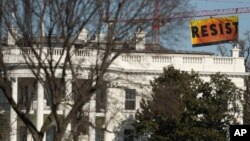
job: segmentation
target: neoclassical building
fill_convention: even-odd
[[[89,119],[95,126],[89,127],[87,131],[79,137],[79,141],[138,141],[143,140],[143,137],[139,138],[134,138],[134,130],[131,124],[134,118],[135,113],[139,106],[140,101],[142,97],[146,98],[150,96],[150,80],[162,73],[164,67],[171,65],[178,69],[190,72],[192,70],[198,72],[204,80],[208,80],[210,74],[220,72],[228,75],[231,80],[239,87],[244,89],[244,78],[247,74],[245,71],[244,58],[239,57],[239,50],[236,46],[232,50],[232,55],[229,57],[216,56],[211,53],[186,51],[175,51],[162,48],[155,48],[153,44],[146,43],[144,37],[145,33],[141,33],[136,36],[140,39],[131,49],[119,55],[109,67],[107,78],[110,83],[105,90],[106,98],[104,98],[99,94],[103,92],[97,90],[95,95],[91,99],[89,103],[85,108],[89,111]],[[35,92],[36,96],[32,102],[30,114],[33,118],[37,128],[41,128],[43,122],[46,115],[50,113],[49,103],[50,99],[46,97],[44,89],[41,84],[37,84],[37,90],[33,90],[32,84],[34,77],[28,68],[24,66],[25,62],[21,51],[13,42],[10,38],[3,52],[5,64],[20,64],[20,67],[16,67],[11,73],[12,85],[12,95],[15,100],[25,104],[27,96]],[[31,141],[32,137],[17,116],[13,109],[9,107],[7,101],[1,93],[0,98],[1,113],[9,113],[9,118],[11,126],[10,141]],[[86,60],[83,67],[87,70],[94,62],[96,55],[96,51],[85,48],[81,49],[77,48],[72,57],[76,61]],[[56,60],[62,53],[62,48],[58,47],[53,47],[53,56]],[[51,128],[47,132],[44,140],[49,141],[53,140],[53,133],[55,129]],[[63,115],[68,113],[67,109],[62,106],[59,109],[58,113]],[[88,36],[85,30],[79,37],[79,40],[84,39]],[[88,78],[88,70],[82,73],[83,78]],[[70,82],[67,87],[71,89],[72,85]],[[242,123],[242,118],[239,118],[239,122]],[[46,47],[43,47],[44,52],[46,52]],[[72,79],[68,75],[68,80]]]

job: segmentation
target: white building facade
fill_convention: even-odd
[[[189,71],[193,70],[199,73],[204,80],[209,80],[209,75],[213,73],[220,72],[228,75],[231,80],[240,88],[244,89],[244,78],[246,75],[244,63],[244,58],[239,57],[239,48],[232,48],[232,57],[219,57],[208,53],[186,52],[170,52],[166,50],[145,50],[145,40],[141,40],[136,45],[135,50],[122,54],[110,65],[107,77],[110,82],[105,92],[107,96],[104,100],[105,105],[100,104],[99,97],[99,90],[90,100],[88,108],[89,112],[89,119],[96,127],[89,127],[87,133],[79,137],[79,141],[139,141],[144,139],[134,137],[134,129],[130,122],[133,122],[136,110],[139,109],[141,97],[145,98],[150,97],[150,80],[162,73],[164,67],[171,65],[180,70]],[[35,91],[31,88],[34,81],[34,77],[28,68],[22,65],[25,63],[22,52],[18,47],[12,47],[4,49],[4,59],[6,64],[20,64],[20,67],[15,68],[11,73],[12,85],[12,95],[15,100],[23,102],[24,106],[27,99],[27,95],[34,93],[36,97],[32,103],[30,114],[33,118],[38,129],[40,129],[44,120],[50,112],[48,104],[50,99],[46,98],[44,89],[42,85],[38,83]],[[5,108],[6,113],[9,109],[11,128],[10,141],[32,141],[32,138],[30,134],[18,118],[15,112],[12,108]],[[81,49],[76,49],[72,58],[76,61],[85,60],[84,67],[87,70],[91,65],[95,59],[96,54],[95,50]],[[46,134],[44,140],[51,141],[53,138],[52,134],[55,129],[51,128]],[[54,48],[53,58],[57,59],[61,54],[62,50],[61,48]],[[0,101],[0,106],[7,107],[6,101],[1,94]],[[63,115],[68,113],[68,109],[62,106],[58,112]],[[83,72],[83,78],[88,78],[87,71]],[[68,90],[72,89],[72,85],[70,82],[67,86]],[[239,118],[239,122],[243,123],[242,118]],[[70,75],[66,79],[71,80]]]

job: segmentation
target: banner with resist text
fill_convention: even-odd
[[[227,17],[220,17],[196,20],[194,20],[190,21],[190,28],[192,45],[193,47],[197,47],[201,46],[217,44],[230,41],[234,41],[238,40],[238,16],[229,16]]]

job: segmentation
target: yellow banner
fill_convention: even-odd
[[[238,40],[238,16],[231,16],[227,17],[213,18],[197,20],[193,20],[190,22],[190,26],[191,38],[193,47],[195,47],[207,45],[217,44],[229,41],[233,41]]]

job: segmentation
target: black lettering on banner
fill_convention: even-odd
[[[205,25],[201,26],[201,31],[202,37],[207,37],[208,36],[207,27],[208,26]]]
[[[191,26],[192,39],[193,38],[198,38],[202,37],[215,36],[219,34],[221,35],[226,34],[232,34],[232,33],[235,29],[235,33],[233,34],[238,34],[238,22],[232,22],[234,23],[226,22],[228,23],[223,23],[215,24],[213,23],[209,25],[193,26]]]
[[[231,34],[232,32],[232,30],[230,26],[230,23],[225,23],[226,33],[227,34]]]
[[[238,34],[238,22],[233,22],[233,24],[235,27],[235,34]]]
[[[224,34],[223,29],[223,28],[222,24],[219,24],[220,34]]]
[[[192,26],[191,28],[192,34],[192,38],[199,37],[198,33],[198,29],[199,30],[197,26]]]
[[[249,141],[250,137],[250,125],[230,125],[230,141]]]
[[[215,36],[219,33],[218,32],[216,29],[216,25],[214,24],[212,24],[210,25],[211,35]]]

